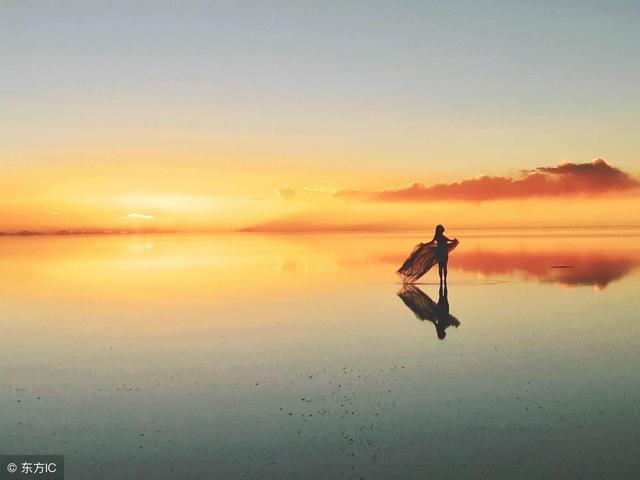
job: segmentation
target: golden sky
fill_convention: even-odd
[[[143,2],[83,3],[25,1],[9,3],[0,17],[2,75],[0,79],[0,194],[0,231],[83,229],[161,230],[301,230],[418,228],[440,222],[452,225],[492,225],[627,224],[636,222],[639,137],[638,85],[640,81],[638,6],[569,2],[553,6],[541,3],[413,2],[337,2],[195,2],[149,6]]]
[[[4,198],[0,211],[4,231],[34,230],[45,231],[93,229],[204,231],[247,229],[256,231],[355,230],[384,230],[410,228],[426,228],[437,223],[459,226],[625,225],[634,223],[640,202],[639,181],[600,159],[582,164],[567,163],[507,176],[479,176],[428,183],[417,183],[410,177],[374,175],[364,176],[352,171],[311,173],[302,170],[288,172],[267,168],[251,170],[236,169],[231,165],[220,169],[202,162],[189,165],[164,163],[156,166],[151,162],[112,163],[104,162],[91,165],[59,164],[52,166],[32,165],[7,169],[2,179]]]

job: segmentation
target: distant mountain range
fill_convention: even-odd
[[[40,235],[44,234],[40,232],[28,231],[21,231],[17,232],[0,232],[0,236],[28,236]]]

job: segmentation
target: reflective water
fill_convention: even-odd
[[[463,243],[452,253],[446,300],[439,290],[436,272],[430,272],[420,285],[402,289],[393,272],[420,239],[416,234],[389,235],[261,236],[253,235],[0,238],[0,453],[65,453],[67,478],[489,478],[493,479],[566,478],[632,478],[640,467],[640,327],[639,320],[640,252],[638,231],[626,229],[606,231],[452,231]]]

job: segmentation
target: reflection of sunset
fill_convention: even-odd
[[[276,235],[240,234],[209,236],[187,235],[1,238],[0,269],[7,274],[0,281],[0,292],[11,292],[20,296],[54,295],[59,298],[101,301],[106,305],[114,299],[163,302],[163,298],[188,300],[202,297],[224,299],[241,297],[250,290],[254,298],[270,298],[288,295],[309,285],[343,285],[345,289],[362,280],[397,282],[394,272],[416,242],[426,240],[412,233],[399,235],[342,234],[326,235]],[[632,272],[640,263],[635,236],[586,236],[584,232],[528,236],[516,230],[501,236],[495,232],[462,231],[454,232],[462,242],[450,257],[450,280],[454,283],[467,273],[506,280],[513,276],[565,285],[591,285],[602,288]],[[429,272],[421,281],[437,280],[436,272]]]

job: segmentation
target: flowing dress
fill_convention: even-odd
[[[402,277],[404,283],[411,283],[416,281],[431,269],[439,261],[439,253],[436,240],[426,243],[421,243],[415,246],[410,255],[396,273]],[[447,245],[447,255],[458,245],[458,241],[456,240]]]

